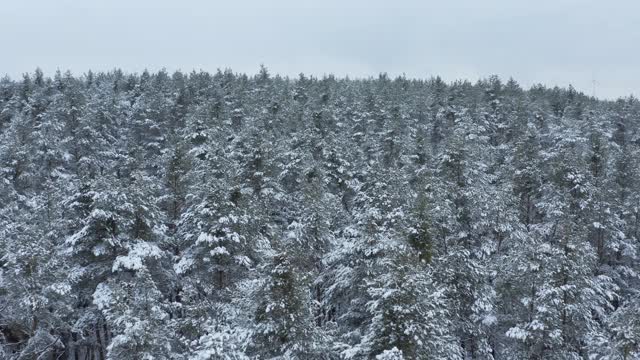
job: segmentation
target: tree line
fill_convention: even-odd
[[[640,359],[640,240],[640,103],[632,97],[611,101],[595,99],[571,88],[522,87],[515,81],[491,77],[476,82],[380,77],[363,79],[302,76],[293,79],[272,74],[263,66],[255,76],[225,71],[129,74],[119,70],[74,76],[68,72],[46,77],[40,69],[18,80],[0,79],[0,358],[98,360],[203,359]]]

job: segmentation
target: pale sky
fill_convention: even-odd
[[[377,76],[380,72],[423,78],[439,75],[448,81],[459,79],[477,80],[495,73],[505,79],[512,77],[526,87],[538,82],[548,86],[571,84],[588,94],[592,94],[592,79],[596,79],[596,96],[608,98],[640,93],[640,1],[636,0],[423,0],[326,0],[316,1],[294,0],[175,0],[0,0],[0,73],[16,78],[39,67],[49,75],[58,69],[80,75],[89,70],[109,70],[118,67],[128,72],[159,69],[191,71],[230,68],[236,72],[257,73],[260,64],[265,64],[272,72],[295,77],[298,73],[358,77]]]

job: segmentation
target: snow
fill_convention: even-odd
[[[506,332],[506,336],[512,338],[525,341],[529,336],[531,334],[527,331],[519,327],[512,327]]]
[[[112,269],[114,272],[122,269],[135,270],[139,270],[143,268],[144,264],[147,259],[159,259],[163,254],[162,250],[156,245],[145,242],[137,242],[130,248],[129,253],[125,256],[118,256],[115,260]]]
[[[102,310],[108,308],[113,300],[112,297],[112,292],[109,286],[105,283],[101,283],[97,285],[96,289],[93,294],[93,302],[99,310]]]

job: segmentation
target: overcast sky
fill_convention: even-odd
[[[319,0],[229,0],[225,1],[175,0],[0,0],[0,74],[5,73],[14,78],[40,67],[50,76],[57,68],[79,75],[89,70],[108,70],[118,67],[131,72],[164,68],[170,71],[201,69],[211,71],[228,67],[238,72],[256,73],[262,62],[273,72],[293,76],[299,73],[322,75],[326,73],[354,77],[377,76],[381,71],[396,75],[404,73],[410,77],[429,77],[437,74],[449,81],[462,78],[475,80],[495,73],[506,79],[511,76],[527,87],[534,83],[566,86],[571,84],[588,94],[592,94],[592,79],[596,79],[596,96],[611,98],[640,93],[640,0],[437,0]]]

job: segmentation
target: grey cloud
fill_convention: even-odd
[[[374,76],[381,72],[418,77],[440,75],[449,80],[468,78],[472,80],[494,74],[506,77],[512,76],[525,86],[537,83],[565,86],[569,84],[590,93],[592,76],[598,80],[598,95],[609,98],[637,93],[640,88],[640,71],[636,65],[638,55],[637,44],[640,39],[640,3],[632,0],[590,1],[557,0],[525,1],[490,0],[425,1],[327,0],[323,2],[294,0],[180,1],[123,0],[69,1],[24,0],[6,1],[0,8],[0,31],[4,39],[0,71],[15,78],[38,67],[50,73],[58,68],[80,74],[88,69],[105,70],[120,67],[127,71],[155,70],[164,67],[169,70],[214,69],[230,67],[236,71],[255,73],[262,62],[275,72],[295,77],[298,73]]]

